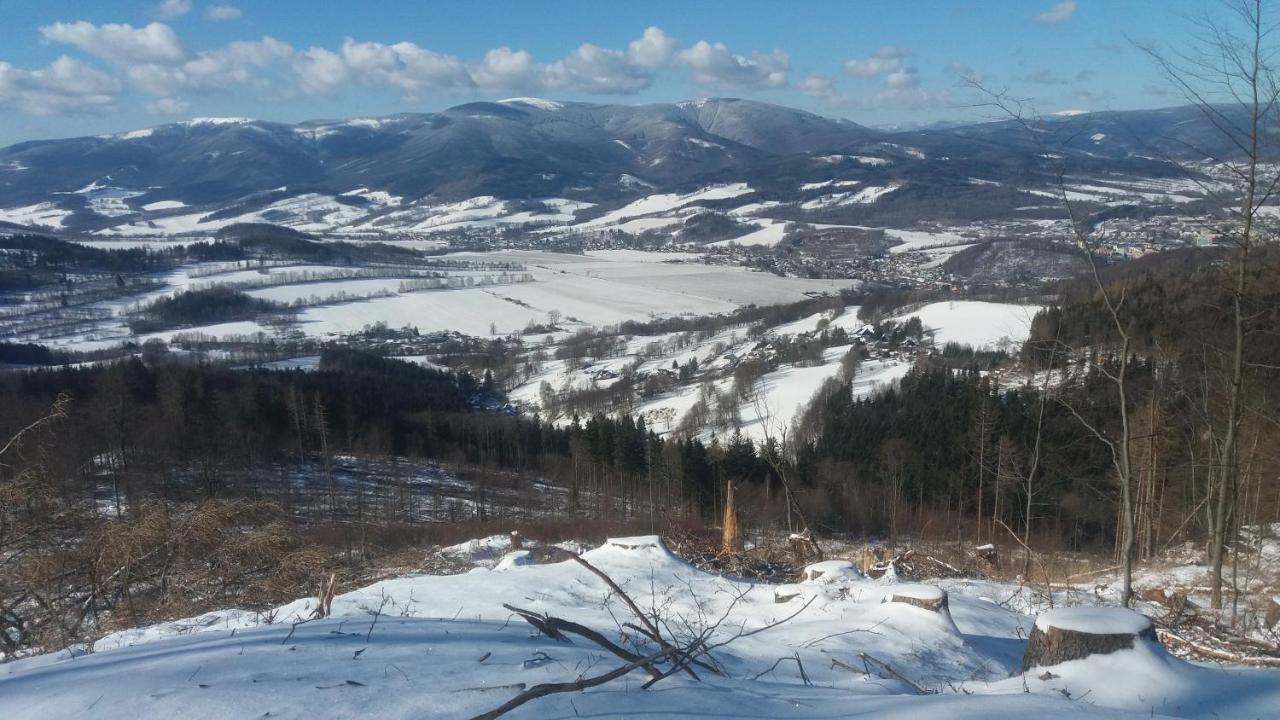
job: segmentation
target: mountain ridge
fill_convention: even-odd
[[[520,200],[559,198],[612,206],[647,192],[689,192],[708,185],[743,182],[772,199],[789,203],[797,186],[837,179],[879,188],[915,184],[917,195],[954,195],[953,187],[976,181],[1026,187],[1041,187],[1051,176],[1050,163],[1019,123],[983,123],[950,128],[889,132],[780,105],[738,98],[709,98],[684,102],[631,105],[564,102],[535,98],[514,98],[493,102],[469,102],[438,112],[285,123],[247,118],[197,118],[107,135],[25,142],[0,149],[0,210],[11,210],[1,220],[39,224],[52,213],[58,227],[88,231],[173,213],[180,206],[219,212],[231,207],[265,208],[264,198],[323,196],[340,205],[360,205],[370,193],[400,201],[446,203],[481,197]],[[1167,131],[1203,136],[1186,107],[1162,110],[1047,118],[1048,126],[1072,130],[1066,149],[1074,166],[1087,173],[1158,177],[1171,172],[1162,155],[1190,143],[1176,137],[1150,153],[1121,135],[1156,137]]]

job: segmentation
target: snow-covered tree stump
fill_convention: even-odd
[[[789,585],[783,585],[775,587],[774,595],[775,603],[780,604],[784,604],[803,596],[805,589],[798,585],[791,584]]]
[[[845,560],[829,560],[808,565],[803,569],[802,577],[807,582],[815,582],[834,583],[844,581],[859,580],[864,577],[851,561]]]
[[[933,612],[949,615],[949,604],[947,591],[932,585],[901,585],[895,587],[889,599],[890,602],[909,604]]]
[[[987,575],[994,575],[999,569],[999,556],[997,548],[994,544],[985,544],[975,548],[974,551],[980,570]]]
[[[1025,649],[1022,664],[1023,673],[1034,667],[1046,667],[1099,654],[1106,654],[1133,648],[1138,640],[1158,642],[1153,626],[1149,618],[1134,611],[1122,608],[1066,608],[1046,612],[1038,615]]]
[[[959,636],[961,634],[950,613],[948,595],[946,591],[936,585],[918,584],[893,584],[890,592],[884,599],[885,603],[891,605],[907,605],[933,615],[939,628]]]

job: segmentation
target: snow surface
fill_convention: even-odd
[[[725,676],[703,673],[700,682],[679,674],[646,691],[642,672],[589,691],[541,697],[510,714],[510,718],[840,718],[854,716],[880,719],[1030,717],[1038,718],[1273,717],[1280,704],[1280,671],[1206,667],[1181,662],[1149,643],[1124,651],[1054,666],[1051,674],[1015,675],[1031,619],[982,599],[951,592],[954,621],[909,605],[882,602],[898,588],[855,577],[783,588],[704,573],[675,557],[652,537],[617,538],[583,555],[621,585],[642,608],[654,608],[698,631],[725,617],[710,642],[759,629],[714,652]],[[628,614],[602,581],[572,561],[525,566],[512,561],[499,571],[486,570],[447,576],[408,574],[334,597],[331,618],[291,625],[310,616],[316,600],[303,598],[263,613],[230,609],[116,634],[87,653],[78,648],[0,665],[0,717],[102,719],[290,717],[465,718],[494,708],[529,686],[602,673],[620,663],[584,640],[563,644],[538,635],[500,606],[504,602],[574,620],[625,643],[618,629]],[[862,652],[934,694],[919,695],[906,683],[861,657]],[[475,543],[479,552],[501,551],[497,537]],[[778,663],[780,657],[799,658],[810,683],[803,682],[794,662]],[[762,629],[793,614],[788,623]]]
[[[0,221],[24,225],[41,225],[56,228],[61,228],[65,219],[72,214],[70,211],[60,208],[52,202],[42,202],[37,204],[7,209],[0,209]]]
[[[229,125],[241,125],[255,122],[252,118],[240,117],[199,117],[178,123],[189,126],[195,126],[208,125],[212,126]]]
[[[803,577],[806,582],[813,582],[832,583],[836,582],[860,579],[863,575],[850,560],[828,560],[807,565],[803,571]]]
[[[149,137],[153,135],[155,131],[155,128],[144,128],[131,131],[127,131],[116,135],[114,137],[127,140],[136,139],[141,139]]]
[[[553,111],[563,109],[564,105],[556,101],[533,97],[518,97],[499,100],[498,102],[504,104],[521,104],[549,111]]]
[[[1145,616],[1131,610],[1119,608],[1074,607],[1053,609],[1037,616],[1035,626],[1043,631],[1053,628],[1069,631],[1092,634],[1125,634],[1136,635],[1148,629],[1152,622]]]
[[[893,587],[892,596],[906,597],[926,601],[935,601],[942,600],[946,595],[945,591],[936,585],[916,584],[898,584]]]
[[[314,337],[353,331],[381,321],[393,327],[416,326],[422,331],[453,330],[476,336],[487,336],[492,322],[502,334],[519,333],[529,322],[545,322],[549,312],[558,311],[569,327],[613,325],[624,321],[689,314],[699,315],[730,312],[743,305],[791,302],[816,294],[831,293],[859,284],[856,280],[834,281],[781,277],[736,266],[708,265],[693,261],[700,256],[687,253],[652,253],[630,250],[604,250],[583,255],[520,251],[452,253],[445,258],[469,261],[499,261],[526,265],[533,282],[398,294],[401,279],[353,279],[293,284],[247,290],[254,296],[284,301],[322,299],[343,292],[356,296],[394,292],[392,296],[309,307],[298,314],[297,328]],[[174,271],[165,276],[166,289],[94,305],[114,314],[90,330],[79,328],[28,340],[85,350],[104,348],[131,338],[122,315],[130,306],[197,285],[251,281],[264,277],[256,267],[194,278],[189,274],[209,267],[201,266]],[[181,240],[121,239],[88,241],[84,244],[107,248],[163,247],[196,241],[191,235]],[[252,327],[252,334],[262,329],[255,325],[227,324],[183,330],[209,334]],[[331,270],[328,266],[300,265],[269,268],[268,274]]]
[[[518,550],[506,553],[494,568],[494,571],[505,571],[534,564],[532,551],[528,550]]]
[[[831,187],[852,187],[860,184],[860,181],[852,180],[837,180],[833,179],[828,181],[805,183],[799,186],[801,191],[808,191]]]
[[[650,195],[632,202],[621,208],[609,212],[595,219],[573,226],[573,230],[596,229],[614,225],[620,225],[627,220],[667,212],[702,201],[728,199],[752,192],[751,188],[745,183],[728,184],[709,186],[694,192],[685,194],[667,193]]]
[[[950,342],[967,344],[977,348],[995,348],[1008,342],[1015,344],[1021,343],[1029,336],[1031,323],[1040,306],[972,301],[949,301],[930,304],[918,310],[903,314],[893,319],[904,321],[912,317],[918,317],[926,328],[935,330],[933,337],[935,344],[940,346]]]
[[[758,229],[735,238],[710,243],[709,246],[726,246],[730,245],[749,246],[765,246],[772,247],[784,239],[787,227],[787,222],[769,219],[760,219],[752,222]]]
[[[919,251],[924,249],[973,242],[954,231],[935,231],[937,232],[911,230],[885,229],[885,234],[889,237],[899,240],[902,244],[890,248],[890,254],[896,254]]]
[[[884,196],[903,187],[897,184],[892,184],[887,186],[869,186],[854,192],[844,192],[825,195],[818,198],[801,203],[800,208],[810,210],[844,205],[865,204],[874,203]]]
[[[142,209],[146,211],[155,211],[175,209],[179,208],[186,207],[186,203],[175,200],[163,200],[141,205]]]

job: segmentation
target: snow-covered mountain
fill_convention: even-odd
[[[469,103],[436,113],[287,124],[239,118],[201,118],[112,135],[20,143],[0,150],[0,221],[62,229],[128,235],[201,231],[229,218],[276,222],[317,231],[361,227],[383,230],[409,230],[450,203],[552,202],[530,208],[514,206],[496,214],[558,215],[594,206],[619,207],[652,193],[687,193],[714,184],[745,183],[767,200],[807,203],[817,183],[840,182],[860,188],[896,188],[890,197],[862,195],[901,214],[919,214],[918,203],[949,197],[966,207],[982,206],[973,196],[1001,196],[1000,186],[1034,187],[1047,181],[1046,157],[1019,127],[1006,123],[892,133],[789,108],[749,100],[707,99],[673,104],[603,105],[516,98],[502,101]],[[1165,147],[1186,147],[1185,138],[1204,135],[1191,109],[1069,117],[1075,170],[1085,174],[1152,178],[1169,175],[1169,167],[1137,140],[1176,135]],[[832,199],[800,210],[830,207]],[[405,222],[381,219],[395,214]]]
[[[337,194],[363,186],[417,198],[432,193],[458,198],[489,194],[512,197],[530,193],[555,194],[575,187],[608,188],[624,173],[658,183],[677,183],[727,170],[741,171],[772,155],[837,150],[876,136],[860,125],[746,100],[714,100],[638,106],[567,103],[521,98],[503,101],[469,103],[437,113],[286,124],[237,118],[204,118],[112,135],[25,143],[0,150],[0,193],[6,206],[14,200],[40,200],[107,180],[114,186],[149,189],[146,202],[163,195],[187,202],[225,201],[278,187]]]

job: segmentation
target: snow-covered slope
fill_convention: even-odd
[[[1267,717],[1280,705],[1280,672],[1193,667],[1146,646],[1053,667],[1052,676],[1007,677],[1018,668],[1023,640],[1034,619],[974,597],[951,593],[952,621],[911,605],[883,602],[895,587],[844,573],[782,588],[706,574],[674,557],[655,537],[616,539],[584,556],[623,586],[639,605],[666,617],[670,634],[708,632],[712,644],[792,616],[791,621],[738,639],[713,653],[723,675],[702,671],[701,682],[679,674],[646,691],[639,673],[584,693],[562,694],[535,700],[509,717],[832,718],[858,716],[884,718]],[[598,675],[622,663],[584,640],[564,644],[536,634],[501,603],[572,619],[625,644],[643,639],[619,630],[628,612],[600,579],[570,560],[550,565],[523,565],[513,560],[454,576],[415,575],[389,580],[334,598],[331,618],[292,625],[310,615],[315,600],[298,600],[264,615],[228,610],[108,639],[92,655],[66,651],[0,665],[0,717],[98,719],[290,717],[464,718],[492,709],[534,684]],[[934,694],[921,695],[893,673]],[[501,537],[479,544],[501,550]]]
[[[980,348],[997,349],[1002,346],[1017,347],[1029,336],[1032,318],[1041,310],[1041,306],[973,301],[947,301],[927,305],[917,310],[900,315],[897,319],[904,320],[917,316],[926,328],[932,330],[934,342],[939,346],[954,342]]]

